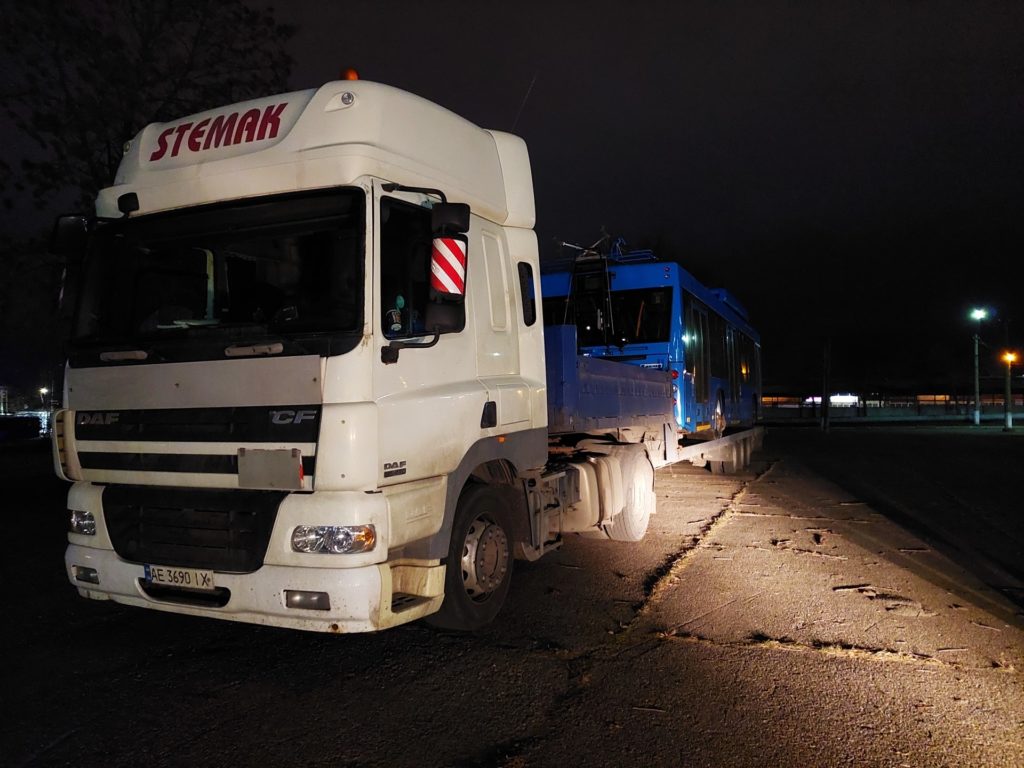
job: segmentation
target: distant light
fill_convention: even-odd
[[[354,68],[349,67],[344,69],[341,74],[341,79],[346,80],[359,80],[359,76],[358,71]]]
[[[39,389],[39,394],[43,396],[45,396],[49,392],[48,388],[44,387]]]
[[[1008,365],[1012,365],[1013,363],[1017,361],[1017,353],[1010,351],[1008,351],[1003,354],[1002,358]]]
[[[972,319],[976,321],[980,321],[986,319],[988,315],[987,309],[981,308],[976,308],[971,311],[970,315]]]
[[[835,394],[829,396],[829,402],[830,406],[850,407],[858,405],[860,401],[860,397],[855,394]],[[821,396],[809,396],[804,399],[804,405],[820,405],[822,401]]]

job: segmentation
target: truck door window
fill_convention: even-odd
[[[446,330],[458,330],[464,326],[464,310],[461,304],[446,304],[441,301],[432,301],[430,293],[430,265],[432,241],[431,218],[430,209],[409,203],[394,197],[386,197],[381,200],[380,250],[381,326],[385,337],[391,339],[423,336],[433,332],[433,327],[439,324]]]
[[[536,302],[534,285],[533,270],[531,265],[527,262],[518,262],[517,265],[520,287],[523,315],[523,321],[526,326],[532,326],[536,320]]]

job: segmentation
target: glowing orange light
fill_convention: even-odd
[[[341,75],[341,79],[346,80],[359,80],[358,71],[354,68],[350,67],[343,69]]]
[[[1012,364],[1017,361],[1017,353],[1010,351],[1008,351],[1003,354],[1002,358],[1008,365]]]

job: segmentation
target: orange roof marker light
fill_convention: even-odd
[[[355,68],[349,67],[342,70],[340,79],[345,80],[359,80],[359,76],[358,72]]]

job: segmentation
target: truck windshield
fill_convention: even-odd
[[[73,337],[76,344],[149,344],[162,339],[275,336],[362,333],[365,224],[363,191],[346,189],[324,194],[265,198],[99,224],[87,258]]]

